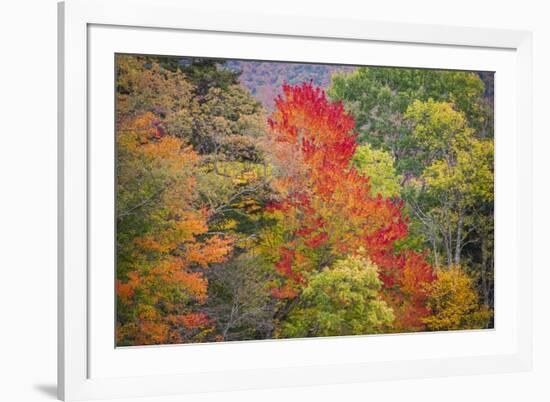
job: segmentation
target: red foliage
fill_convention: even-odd
[[[280,257],[279,261],[275,263],[275,269],[282,275],[290,280],[294,284],[299,284],[304,283],[304,279],[302,274],[293,269],[293,263],[296,258],[296,251],[288,247],[280,247],[279,250]]]
[[[276,110],[268,121],[271,129],[277,133],[276,141],[300,147],[305,164],[320,169],[334,169],[339,171],[346,170],[357,146],[354,134],[350,134],[355,125],[353,118],[345,112],[341,102],[336,103],[328,101],[324,92],[319,88],[315,88],[310,84],[304,83],[302,85],[296,86],[283,85],[284,96],[279,96],[276,101]]]

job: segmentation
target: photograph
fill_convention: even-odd
[[[6,59],[1,76],[5,125],[0,171],[2,178],[2,318],[0,402],[92,401],[119,402],[323,402],[346,401],[421,402],[510,401],[547,402],[550,375],[548,234],[550,225],[550,116],[550,26],[543,2],[465,1],[445,7],[435,0],[378,2],[203,0],[25,0],[7,3],[1,28]]]
[[[494,329],[494,72],[307,63],[272,60],[219,59],[181,55],[116,54],[114,60],[115,133],[116,347],[134,346],[393,334],[400,333]]]

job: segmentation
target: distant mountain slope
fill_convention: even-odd
[[[316,85],[326,90],[330,85],[332,75],[337,72],[344,72],[349,73],[354,71],[356,67],[350,66],[298,63],[253,61],[227,60],[224,66],[231,70],[241,72],[240,79],[241,84],[247,88],[255,98],[261,102],[269,113],[274,109],[274,99],[280,93],[283,83],[294,84],[311,81]],[[494,73],[480,72],[478,74],[486,86],[485,96],[491,105],[494,92]]]
[[[289,63],[250,61],[230,60],[225,63],[225,67],[232,70],[241,72],[240,78],[241,84],[247,88],[264,106],[268,111],[272,111],[274,107],[274,99],[280,93],[283,83],[294,84],[311,81],[316,85],[326,89],[330,84],[332,74],[336,72],[351,72],[355,70],[355,67],[349,66],[342,66],[314,64]]]

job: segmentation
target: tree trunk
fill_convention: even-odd
[[[299,300],[299,299],[298,295],[292,299],[287,300],[285,304],[277,311],[274,318],[279,321],[285,319],[291,311],[297,304]]]
[[[430,237],[431,237],[432,248],[434,256],[434,265],[437,267],[439,267],[439,257],[437,249],[436,238],[435,232],[434,234],[433,231]]]
[[[489,282],[487,279],[487,268],[488,258],[487,241],[484,232],[481,236],[481,250],[482,256],[481,269],[481,273],[482,291],[483,301],[485,305],[489,306]]]
[[[455,248],[454,263],[457,266],[461,265],[460,264],[460,260],[462,247],[462,231],[464,219],[464,211],[461,209],[459,212],[459,217],[457,225],[456,240]]]
[[[451,236],[450,229],[446,230],[448,231],[443,231],[443,241],[445,248],[447,263],[449,269],[452,265],[452,238]]]

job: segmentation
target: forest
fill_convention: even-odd
[[[116,54],[116,346],[127,346],[480,329],[494,328],[494,176],[493,73],[385,67],[323,65]]]

